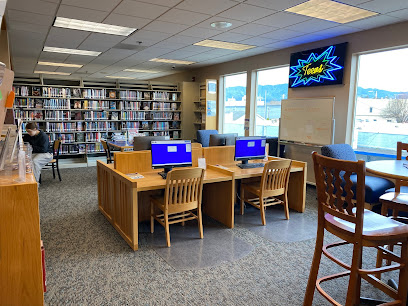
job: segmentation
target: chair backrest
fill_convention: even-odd
[[[365,161],[348,161],[335,159],[323,156],[313,152],[312,154],[318,199],[318,205],[319,223],[323,218],[325,212],[343,220],[356,224],[355,231],[355,235],[362,235],[365,195]],[[353,198],[355,194],[352,189],[353,183],[349,177],[353,174],[357,175],[356,195],[355,200]],[[354,206],[357,209],[353,210]]]
[[[170,137],[168,136],[135,136],[133,142],[133,150],[136,151],[147,150],[151,150],[151,142],[154,141],[159,141],[170,140]]]
[[[266,163],[265,164],[261,180],[261,195],[264,197],[273,196],[283,194],[287,190],[288,186],[291,164],[291,160],[287,159],[288,160],[273,160]]]
[[[350,161],[357,161],[357,158],[354,151],[350,145],[346,144],[335,144],[331,145],[327,145],[322,147],[321,150],[322,155],[328,157],[336,159],[338,159]]]
[[[200,208],[201,204],[204,170],[201,168],[189,168],[187,169],[174,169],[167,174],[165,194],[165,202],[166,208],[170,211],[176,211],[174,210],[183,211],[190,210],[196,208]]]
[[[218,131],[216,130],[197,130],[197,141],[202,144],[203,147],[209,147],[210,135],[214,134],[218,134]]]
[[[397,160],[402,160],[402,151],[408,151],[408,143],[397,142]],[[404,159],[407,159],[408,161],[408,156]]]
[[[226,134],[214,134],[210,135],[209,146],[228,146],[235,145],[235,140],[237,136],[238,138],[238,133],[230,133]]]
[[[61,139],[56,139],[53,144],[53,158],[58,159],[59,157],[61,143]]]
[[[101,140],[102,145],[104,149],[107,159],[107,162],[108,164],[113,162],[111,155],[110,149],[109,146],[105,140]]]

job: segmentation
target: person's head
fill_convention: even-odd
[[[27,133],[31,136],[34,136],[38,134],[39,132],[39,130],[36,123],[32,122],[30,122],[26,124],[26,129]]]

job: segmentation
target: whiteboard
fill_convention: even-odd
[[[334,112],[334,98],[308,98],[298,99],[290,99],[282,100],[281,109],[281,116],[279,132],[279,137],[280,141],[298,142],[308,144],[325,145],[333,143],[334,127],[334,122],[333,118]]]

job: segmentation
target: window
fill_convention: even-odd
[[[354,121],[353,142],[353,147],[359,151],[389,154],[395,154],[397,141],[408,142],[408,84],[406,76],[406,72],[408,69],[408,48],[403,49],[393,50],[360,55],[359,60],[359,67]]]
[[[223,133],[238,133],[239,136],[244,136],[245,132],[244,131],[245,116],[246,104],[246,88],[247,76],[246,72],[241,74],[231,75],[224,77],[224,112],[223,129]]]
[[[257,86],[256,91],[257,95],[256,104],[256,110],[255,125],[256,123],[255,135],[262,136],[278,136],[279,126],[279,121],[281,110],[281,100],[287,98],[288,94],[289,66],[265,70],[257,71]]]

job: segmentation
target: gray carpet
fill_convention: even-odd
[[[63,169],[61,173],[63,181],[53,180],[51,171],[43,171],[42,184],[39,190],[40,199],[41,233],[46,252],[47,292],[44,299],[47,305],[260,305],[301,305],[303,300],[314,249],[315,225],[317,215],[315,187],[307,187],[306,213],[301,214],[291,211],[290,227],[283,222],[283,210],[271,208],[267,212],[267,230],[256,223],[259,212],[248,210],[243,217],[237,216],[236,227],[231,230],[206,217],[204,224],[204,240],[198,239],[197,223],[189,222],[184,228],[178,225],[171,226],[171,249],[165,248],[164,232],[158,223],[154,235],[150,234],[147,224],[140,224],[139,251],[133,251],[97,209],[96,167],[89,168]],[[334,280],[323,287],[344,304],[348,279]],[[324,275],[343,271],[328,260],[323,258],[320,271]],[[363,295],[373,297],[385,297],[363,282]],[[374,264],[374,252],[368,250],[363,256],[370,265]],[[350,249],[346,246],[335,253],[347,260]],[[315,293],[314,305],[329,305],[319,295]],[[332,236],[328,235],[326,241],[337,241]],[[276,219],[283,225],[273,224]]]

